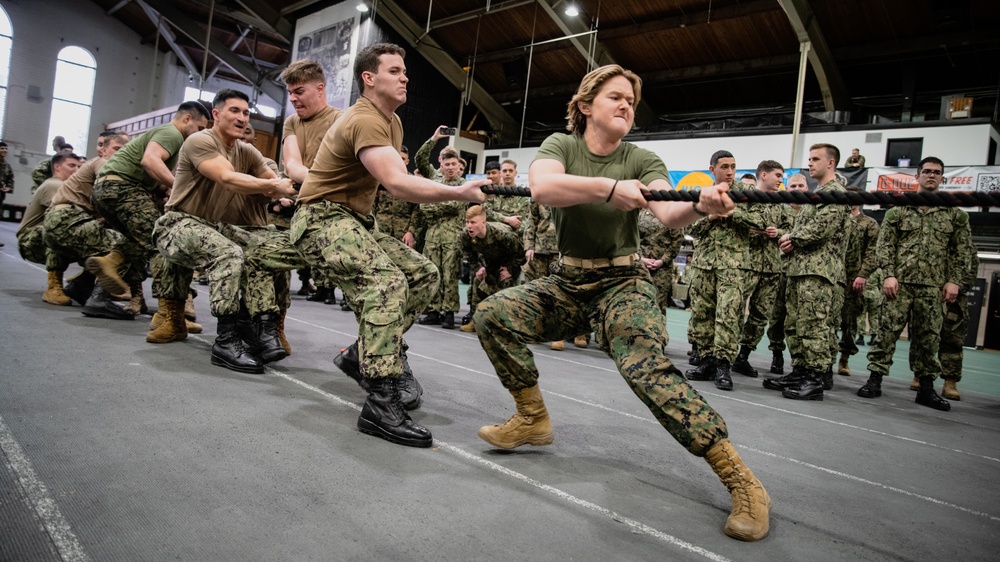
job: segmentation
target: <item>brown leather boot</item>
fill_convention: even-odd
[[[728,439],[722,439],[714,444],[705,455],[706,460],[730,492],[732,497],[732,509],[723,531],[729,536],[743,541],[756,541],[764,538],[769,532],[769,516],[771,501],[765,489],[745,465]]]
[[[291,355],[291,346],[286,337],[285,334],[284,328],[287,309],[282,309],[277,322],[277,333],[280,343],[287,355]]]
[[[62,306],[71,306],[71,300],[69,296],[65,294],[63,287],[63,272],[55,271],[48,271],[47,289],[42,296],[42,300],[50,304]]]
[[[961,400],[961,396],[957,388],[957,381],[950,379],[945,379],[944,381],[942,395],[946,400],[959,401]]]
[[[158,310],[152,317],[149,326],[149,330],[154,330],[164,323],[166,319],[165,311]],[[185,323],[188,334],[201,334],[204,328],[198,323],[185,319]]]
[[[851,373],[848,361],[849,361],[849,355],[841,354],[838,366],[838,375],[846,376],[850,376]]]
[[[183,314],[183,301],[170,299],[159,299],[159,306],[158,313],[163,313],[165,320],[156,328],[147,333],[146,342],[161,344],[184,340],[187,336],[187,331],[185,321]]]
[[[89,257],[85,262],[86,269],[96,276],[98,284],[112,295],[124,293],[129,290],[129,286],[119,275],[118,270],[125,260],[124,255],[118,250],[113,250],[105,256],[101,257]]]
[[[196,322],[196,314],[193,302],[194,295],[190,292],[189,292],[186,300],[184,306],[184,311],[185,318],[191,322]]]
[[[919,391],[920,389],[920,382],[918,377],[914,375],[914,377],[910,384],[909,389],[913,391]]]
[[[574,338],[574,345],[579,348],[587,348],[589,344],[589,335],[581,335]]]
[[[540,390],[537,384],[533,387],[510,391],[515,400],[517,407],[517,412],[502,425],[482,426],[478,433],[481,438],[495,447],[506,449],[511,449],[526,444],[537,446],[548,445],[553,442],[553,433],[548,413],[545,407]]]
[[[143,288],[141,282],[129,282],[129,288],[130,296],[129,301],[123,308],[132,312],[134,316],[137,316],[148,311],[143,294]]]

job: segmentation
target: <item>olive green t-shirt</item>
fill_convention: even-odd
[[[33,228],[43,223],[45,214],[51,203],[53,196],[57,193],[63,182],[64,181],[54,177],[45,179],[33,196],[23,215],[21,223],[16,233],[18,237],[24,232]]]
[[[622,212],[609,203],[602,202],[550,209],[556,229],[557,246],[561,255],[579,258],[610,258],[635,253],[639,250],[638,210]],[[638,180],[646,185],[655,180],[662,179],[669,181],[666,166],[656,154],[624,141],[614,152],[605,156],[595,155],[589,151],[582,136],[557,133],[545,139],[534,160],[549,159],[558,161],[564,165],[567,174],[590,177],[606,177],[618,180]]]
[[[253,145],[237,140],[232,147],[227,147],[222,139],[216,134],[215,129],[207,129],[191,135],[184,143],[180,151],[180,155],[171,196],[166,205],[166,211],[175,210],[199,217],[210,222],[221,222],[226,224],[263,226],[267,224],[266,211],[270,198],[261,195],[251,196],[240,194],[218,185],[198,170],[199,165],[219,156],[226,158],[237,172],[263,178],[269,170],[262,155]]]
[[[343,115],[344,111],[330,106],[327,106],[309,118],[304,120],[295,114],[288,117],[284,123],[282,135],[282,144],[290,136],[295,135],[302,163],[306,168],[311,168],[315,159],[324,136],[337,119]]]
[[[75,205],[83,209],[93,216],[98,216],[91,202],[94,183],[99,172],[106,163],[107,159],[97,157],[87,161],[69,178],[64,182],[52,200],[51,205],[68,204]]]
[[[387,116],[365,97],[360,97],[329,130],[324,137],[316,157],[300,190],[298,203],[307,203],[323,199],[343,204],[359,214],[366,215],[372,213],[378,182],[368,171],[358,157],[361,150],[370,147],[390,146],[398,151],[402,145],[403,133],[400,118],[394,113]]]
[[[148,174],[141,164],[142,158],[149,143],[154,142],[158,144],[171,156],[164,162],[168,169],[173,170],[177,164],[179,151],[184,141],[183,135],[171,122],[154,128],[131,140],[111,157],[99,173],[98,179],[111,175],[118,176],[131,183],[137,184],[149,192],[157,191],[158,181]]]

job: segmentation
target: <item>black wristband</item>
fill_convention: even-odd
[[[697,208],[697,201],[692,201],[692,208],[696,214],[697,214],[702,217],[707,217],[709,213],[706,213]]]
[[[615,182],[613,185],[612,189],[609,194],[606,200],[606,202],[610,202],[611,198],[612,198],[615,191],[615,189],[619,180],[615,180]]]

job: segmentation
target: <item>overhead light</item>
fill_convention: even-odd
[[[357,10],[361,12],[368,12],[369,8],[365,2],[359,2],[356,7]]]
[[[575,4],[569,4],[566,8],[564,12],[567,16],[571,17],[575,17],[579,15],[579,10]]]

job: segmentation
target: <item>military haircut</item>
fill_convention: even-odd
[[[784,167],[778,162],[773,160],[763,160],[758,166],[756,170],[757,177],[764,172],[772,172],[775,170],[780,170],[784,171]]]
[[[215,96],[212,103],[213,109],[218,109],[224,106],[228,100],[236,98],[246,101],[249,105],[250,101],[249,96],[243,92],[236,90],[227,88],[219,91]]]
[[[936,157],[930,156],[923,158],[918,164],[917,171],[918,175],[922,170],[925,164],[929,163],[933,163],[939,165],[943,171],[945,166],[942,160]]]
[[[71,159],[82,160],[81,157],[71,152],[70,153],[60,152],[52,156],[51,161],[53,166],[60,164],[67,159]]]
[[[108,136],[105,140],[105,145],[111,142],[117,141],[123,144],[127,144],[131,139],[129,134],[124,132],[111,132],[112,134]]]
[[[395,54],[405,59],[405,50],[401,47],[395,44],[389,43],[376,43],[362,50],[357,54],[354,69],[355,76],[360,92],[364,93],[364,81],[361,75],[365,72],[378,73],[379,57],[384,54]]]
[[[486,162],[484,171],[487,172],[491,170],[500,170],[501,166],[499,162],[494,160],[492,161]]]
[[[65,143],[59,145],[59,151],[63,151],[67,150],[72,151],[74,148],[71,144]]]
[[[501,162],[501,166],[503,164],[508,164],[512,165],[516,170],[517,168],[517,163],[511,159],[506,159]]]
[[[198,119],[202,117],[207,120],[211,120],[211,114],[201,101],[186,101],[180,104],[174,118],[176,119],[183,118],[184,115],[188,115],[192,117],[192,119]]]
[[[831,144],[825,143],[818,143],[811,146],[809,150],[825,150],[828,158],[833,159],[835,163],[835,167],[839,164],[840,160],[840,153],[839,149],[835,146]]]
[[[623,76],[632,83],[634,97],[633,106],[638,106],[640,99],[642,82],[638,75],[616,64],[612,64],[595,69],[584,76],[577,91],[568,104],[566,117],[567,121],[566,130],[573,134],[584,134],[586,127],[586,117],[579,109],[579,103],[592,104],[600,90],[607,81],[618,76]]]
[[[8,144],[6,142],[2,141],[0,141],[0,147],[8,147]]]
[[[407,146],[405,145],[401,145],[399,152],[409,155],[409,150]]]
[[[295,86],[299,85],[320,82],[325,84],[326,80],[325,74],[322,66],[315,61],[310,59],[302,59],[292,63],[281,73],[280,77],[283,83],[287,86]]]
[[[473,205],[468,208],[465,215],[466,221],[481,216],[485,217],[485,211],[481,205]]]
[[[444,160],[453,158],[461,160],[460,156],[456,149],[452,147],[446,147],[441,150],[440,156],[440,160]]]
[[[730,152],[725,150],[719,150],[713,153],[710,159],[710,166],[716,166],[719,160],[723,158],[731,158],[735,159],[734,155]]]
[[[786,185],[792,183],[796,178],[800,178],[802,182],[808,185],[808,179],[804,174],[800,173],[795,173],[791,175],[786,179]]]
[[[746,173],[741,176],[740,181],[747,180],[756,180],[757,178],[757,174]]]

